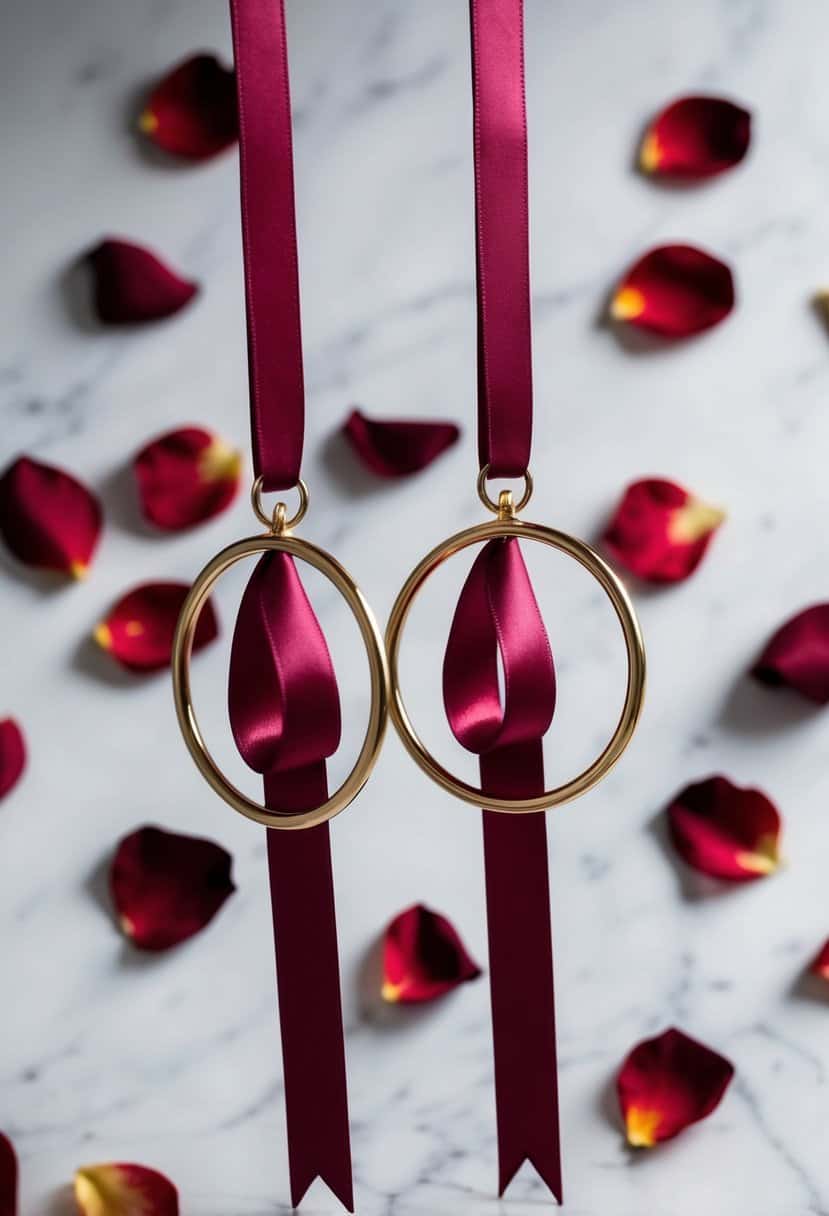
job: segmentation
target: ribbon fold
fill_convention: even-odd
[[[329,827],[327,823],[298,831],[268,830],[267,839],[283,1058],[292,1204],[296,1207],[317,1175],[323,1179],[348,1211],[353,1211],[353,1198],[343,1029]],[[265,805],[280,813],[299,812],[319,805],[329,797],[325,760],[336,750],[340,739],[340,703],[335,674],[325,639],[290,555],[272,552],[259,560],[243,595],[232,642],[229,685],[229,712],[235,743],[247,765],[264,776]]]

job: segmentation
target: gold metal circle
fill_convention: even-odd
[[[457,533],[434,548],[409,575],[393,606],[386,632],[386,645],[391,681],[390,713],[401,740],[417,764],[443,789],[470,804],[501,812],[526,813],[541,811],[567,802],[588,791],[602,779],[619,759],[632,737],[643,707],[646,672],[644,644],[635,611],[623,584],[603,559],[586,543],[553,529],[511,518],[500,518]],[[408,715],[400,687],[399,672],[399,654],[403,629],[415,597],[430,574],[445,561],[467,547],[494,539],[512,537],[543,543],[574,558],[597,579],[610,600],[622,629],[627,655],[627,684],[623,708],[612,737],[598,758],[580,774],[562,785],[531,798],[509,799],[484,795],[481,790],[455,777],[434,758],[418,735]]]
[[[265,535],[242,540],[224,549],[212,559],[197,577],[182,607],[173,642],[172,668],[174,697],[178,722],[188,749],[202,775],[215,792],[239,813],[269,828],[293,830],[314,826],[330,819],[348,806],[365,784],[378,756],[388,716],[389,678],[382,637],[373,615],[360,590],[346,570],[328,553],[307,541],[283,535]],[[215,583],[233,564],[264,552],[284,552],[311,565],[327,578],[341,594],[354,616],[366,647],[371,683],[371,702],[365,738],[354,766],[340,787],[319,807],[301,813],[287,813],[271,810],[245,796],[224,775],[206,747],[194,710],[190,682],[190,661],[194,636],[200,614]]]
[[[489,495],[486,488],[486,482],[489,475],[490,464],[486,464],[480,470],[477,481],[477,493],[484,506],[501,519],[507,514],[511,515],[520,513],[528,504],[533,492],[533,479],[528,469],[523,475],[524,479],[524,491],[521,498],[517,504],[513,506],[511,500],[511,493],[508,499],[504,498],[504,490],[499,496],[499,501],[495,502]],[[507,501],[510,505],[505,509]]]
[[[287,511],[285,503],[281,501],[277,502],[269,516],[262,505],[263,475],[255,479],[251,489],[251,505],[256,516],[263,525],[276,535],[292,530],[302,521],[308,509],[309,495],[305,482],[299,477],[295,486],[299,495],[299,504],[296,512],[290,519],[286,519]]]

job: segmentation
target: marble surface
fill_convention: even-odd
[[[809,299],[829,277],[829,138],[825,122],[829,10],[817,0],[527,0],[536,399],[534,518],[592,537],[627,480],[648,473],[672,476],[729,510],[729,519],[698,576],[677,590],[636,594],[651,655],[650,696],[639,736],[603,787],[549,819],[567,1209],[571,1216],[800,1216],[829,1212],[829,1009],[802,980],[803,969],[828,933],[827,717],[748,685],[742,674],[760,643],[784,615],[826,595],[829,342]],[[23,1216],[69,1212],[66,1185],[79,1163],[126,1158],[158,1166],[178,1182],[187,1216],[258,1216],[290,1210],[262,834],[211,797],[178,740],[167,679],[123,679],[84,640],[113,597],[139,579],[192,576],[215,549],[252,529],[244,494],[228,514],[186,536],[161,540],[140,525],[123,466],[137,446],[160,430],[193,419],[246,445],[246,385],[235,152],[201,168],[173,167],[142,151],[128,131],[137,96],[155,74],[195,47],[230,52],[224,0],[32,0],[6,15],[0,49],[4,131],[1,400],[3,460],[22,450],[73,469],[103,494],[108,528],[87,583],[51,591],[2,558],[2,707],[24,723],[32,755],[25,781],[0,809],[2,968],[0,1121],[21,1153]],[[459,0],[291,0],[289,9],[310,430],[305,473],[314,497],[305,535],[331,547],[357,575],[381,617],[411,564],[441,536],[480,517],[475,493],[472,193],[466,4]],[[498,1203],[487,984],[484,980],[419,1013],[378,1011],[370,982],[373,942],[387,918],[417,899],[452,916],[478,959],[486,960],[479,815],[433,790],[390,737],[372,784],[333,830],[346,1016],[357,1208],[365,1216],[532,1215],[550,1203],[528,1168]],[[106,862],[118,837],[146,821],[213,836],[233,850],[238,891],[206,933],[166,957],[140,957],[120,940],[104,900]],[[697,241],[734,263],[740,299],[736,314],[710,336],[669,350],[629,349],[597,321],[613,278],[648,244],[673,239]],[[787,868],[748,889],[713,890],[678,868],[665,846],[658,812],[681,783],[718,771],[768,790],[785,813]],[[561,677],[560,716],[547,741],[550,776],[572,773],[611,726],[622,679],[621,647],[609,612],[581,575],[532,555]],[[674,1023],[732,1057],[738,1076],[717,1113],[677,1142],[643,1158],[625,1151],[611,1096],[612,1075],[631,1044]],[[660,189],[632,172],[633,149],[648,113],[668,97],[695,88],[733,94],[756,112],[755,143],[744,167],[702,188]],[[106,333],[91,324],[68,268],[82,249],[110,232],[148,242],[205,285],[198,302],[176,320],[138,332]],[[358,471],[335,433],[351,403],[378,414],[451,416],[465,423],[464,442],[419,480],[380,486]],[[439,711],[439,658],[461,569],[437,584],[413,620],[405,661],[414,712],[436,747],[465,772]],[[366,711],[364,664],[340,608],[322,591],[317,602],[332,634],[348,726],[339,773],[357,743]],[[219,595],[225,642],[197,662],[197,691],[210,738],[232,767],[220,693],[237,579]],[[302,1207],[309,1216],[338,1210],[320,1183]]]

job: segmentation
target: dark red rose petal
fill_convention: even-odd
[[[120,842],[111,867],[110,884],[119,923],[124,933],[138,948],[149,951],[163,951],[192,937],[209,923],[236,888],[231,878],[232,858],[227,851],[210,840],[168,832],[148,825],[136,831]]]
[[[0,479],[0,531],[7,546],[17,559],[28,566],[54,571],[80,578],[85,575],[99,540],[102,524],[102,513],[99,501],[87,487],[63,470],[21,456],[10,465]]]
[[[11,718],[0,720],[0,798],[5,797],[16,785],[25,767],[26,759],[25,741],[19,725]]]
[[[820,705],[829,704],[829,603],[822,603],[804,610],[783,624],[770,640],[752,670],[754,677],[766,685],[789,687]]]
[[[86,1167],[76,1171],[74,1186],[75,1198],[80,1216],[179,1216],[178,1190],[164,1175],[145,1166],[128,1163],[113,1163]]]
[[[684,580],[696,570],[725,516],[722,511],[696,498],[678,484],[665,479],[649,478],[630,484],[603,535],[605,546],[617,562],[641,579],[655,583],[674,583]]]
[[[135,672],[151,672],[170,666],[173,638],[178,617],[189,589],[186,584],[167,582],[141,584],[122,597],[94,631],[95,640],[123,666]],[[218,636],[218,623],[212,604],[208,599],[196,627],[193,648],[194,652],[203,648]]]
[[[4,1134],[0,1132],[0,1216],[17,1216],[18,1168],[16,1154],[12,1144]]]
[[[815,975],[829,982],[829,940],[827,940],[820,952],[811,964],[810,971]]]
[[[749,146],[751,130],[751,114],[728,100],[712,96],[687,96],[674,101],[655,118],[645,135],[640,152],[640,165],[644,172],[657,176],[670,176],[688,179],[699,179],[713,176],[733,167],[744,158]]]
[[[400,913],[389,925],[385,933],[383,948],[383,978],[382,995],[387,1002],[416,1003],[429,1001],[480,975],[480,969],[469,956],[457,932],[447,919],[418,903]]]
[[[177,531],[188,528],[214,517],[226,508],[234,498],[238,489],[242,456],[216,436],[200,427],[186,427],[164,434],[145,446],[136,456],[133,466],[138,486],[142,512],[149,521],[162,530]]]
[[[668,338],[680,338],[697,334],[718,324],[733,310],[735,295],[732,273],[727,265],[700,249],[685,245],[667,245],[650,250],[629,269],[613,295],[610,308],[612,318],[639,327]]]
[[[641,1042],[628,1055],[618,1076],[617,1090],[628,1141],[634,1147],[649,1147],[676,1136],[690,1125],[708,1116],[719,1104],[734,1074],[734,1067],[727,1059],[676,1029],[670,1028],[655,1038]]]
[[[156,320],[174,315],[187,305],[197,293],[199,285],[183,278],[166,265],[151,251],[139,245],[112,238],[101,242],[88,256],[94,274],[96,311],[100,320],[107,324],[129,324]]]
[[[140,130],[155,144],[168,153],[195,161],[201,161],[214,156],[236,142],[238,135],[238,119],[234,69],[226,68],[213,54],[201,53],[189,57],[169,71],[155,86],[139,119]]]
[[[378,476],[389,478],[408,476],[425,468],[457,441],[460,433],[458,426],[451,422],[431,420],[406,421],[370,419],[355,408],[344,424],[344,433],[362,462]]]
[[[778,810],[766,795],[756,789],[739,787],[723,776],[716,776],[688,786],[675,796],[667,810],[672,841],[683,860],[693,868],[709,876],[734,881],[748,881],[768,875],[778,867],[782,822]]]

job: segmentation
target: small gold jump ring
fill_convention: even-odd
[[[477,490],[479,498],[485,507],[495,515],[502,516],[503,512],[502,505],[491,498],[486,489],[486,483],[489,473],[490,465],[486,464],[480,470],[477,481]],[[512,509],[515,514],[520,513],[528,504],[533,492],[533,479],[529,470],[526,470],[523,475],[524,481],[524,491],[520,500]]]
[[[251,491],[251,505],[256,516],[263,525],[271,532],[278,534],[289,532],[301,522],[308,510],[309,496],[307,486],[300,477],[297,481],[295,486],[299,495],[299,504],[296,512],[290,519],[286,519],[286,508],[284,503],[278,502],[270,515],[265,510],[262,503],[262,492],[264,477],[260,475],[255,479]]]

